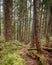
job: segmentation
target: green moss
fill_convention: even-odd
[[[25,61],[23,57],[18,53],[20,52],[16,53],[10,54],[12,53],[10,53],[3,57],[1,61],[0,59],[0,65],[25,65]]]
[[[4,43],[5,41],[5,39],[4,38],[0,36],[0,43]]]
[[[41,41],[41,46],[44,45],[46,45],[46,38],[42,38]],[[50,42],[52,42],[52,37],[50,35]],[[51,48],[52,46],[52,44],[50,43]]]
[[[2,50],[0,50],[0,65],[25,65],[25,60],[21,52],[20,52],[20,50],[19,50],[20,48],[19,48],[18,44],[19,44],[19,42],[5,42],[5,43],[3,43],[3,44],[2,43],[3,47],[2,47]],[[3,44],[4,44],[4,45]],[[17,44],[17,45],[16,45]]]

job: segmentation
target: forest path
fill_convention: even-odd
[[[32,58],[28,56],[26,52],[27,50],[24,48],[23,48],[19,51],[21,51],[25,59],[26,63],[26,65],[38,65],[38,63],[36,59],[33,60]]]
[[[27,52],[26,48],[23,48],[19,51],[21,51],[25,59],[26,63],[26,65],[39,65],[37,59],[32,59],[32,58],[28,56],[26,50]],[[50,53],[51,57],[49,57],[48,63],[50,64],[48,65],[52,65],[52,52],[51,55]],[[47,51],[43,51],[42,53],[47,55]]]

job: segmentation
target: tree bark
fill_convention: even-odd
[[[4,21],[5,33],[4,34],[6,42],[7,41],[9,41],[13,40],[13,36],[12,25],[12,0],[4,0]]]
[[[50,7],[50,13],[48,25],[47,29],[46,40],[46,46],[49,47],[50,47],[50,36],[51,32],[52,20],[52,0],[51,0]]]
[[[49,47],[50,47],[50,36],[52,23],[52,14],[50,14],[50,18],[48,24],[46,36],[46,46]]]
[[[39,18],[39,0],[35,0],[33,1],[34,9],[34,14],[33,12],[34,16],[33,14],[33,19],[32,32],[32,43],[31,43],[33,48],[34,44],[36,44],[37,50],[39,53],[41,51],[40,44],[40,36],[38,35],[40,35],[39,31],[40,31]]]

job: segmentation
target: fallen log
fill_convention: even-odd
[[[44,47],[43,48],[43,49],[49,52],[52,52],[52,48]]]

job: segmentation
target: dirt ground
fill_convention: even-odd
[[[26,54],[26,52],[25,48],[23,48],[19,51],[21,51],[24,56],[24,57],[26,61],[26,65],[39,65],[36,59],[33,59]],[[47,51],[43,51],[42,53],[46,55],[48,54],[49,56],[49,60],[48,61],[49,65],[52,65],[52,53],[47,53]]]

